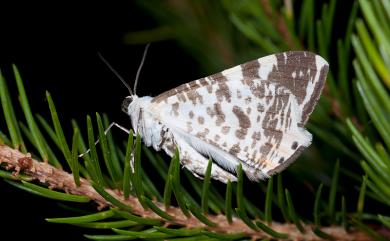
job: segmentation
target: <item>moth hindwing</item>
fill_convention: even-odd
[[[180,151],[180,162],[196,176],[202,177],[205,173],[209,158],[213,158],[212,177],[223,182],[236,179],[235,170],[239,162],[250,179],[257,180],[262,179],[282,170],[295,160],[302,151],[311,144],[312,136],[304,127],[319,98],[325,82],[329,64],[321,57],[313,53],[301,51],[293,51],[271,55],[236,66],[213,75],[184,84],[154,97],[147,96],[141,97],[134,95],[127,97],[124,102],[123,109],[131,118],[133,129],[141,135],[145,144],[157,150],[163,150],[171,157],[177,145]]]

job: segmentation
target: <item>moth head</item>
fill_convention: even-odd
[[[123,100],[121,108],[123,112],[128,113],[129,106],[133,101],[133,96],[128,96]]]

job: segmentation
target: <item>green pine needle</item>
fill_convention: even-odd
[[[225,206],[225,213],[228,223],[231,224],[232,222],[232,211],[233,213],[232,206],[232,184],[229,179],[226,187]]]
[[[265,224],[259,221],[256,221],[256,225],[262,230],[266,233],[273,237],[273,238],[280,239],[286,239],[288,238],[288,234],[278,232],[272,229]]]
[[[341,203],[341,215],[342,215],[341,219],[341,223],[345,230],[348,230],[347,215],[346,200],[344,196],[342,196]]]
[[[34,179],[32,178],[22,174],[16,175],[15,175],[12,173],[8,171],[6,171],[0,170],[0,177],[2,178],[16,181],[21,180],[27,181],[31,181]]]
[[[98,155],[96,150],[94,132],[92,122],[90,116],[87,116],[87,121],[88,141],[91,158],[90,157],[88,164],[85,166],[90,169],[89,172],[91,177],[93,181],[101,186],[103,186],[105,182],[104,181],[103,176],[99,163]]]
[[[271,177],[268,181],[266,196],[265,205],[265,220],[267,223],[271,223],[272,221],[272,205],[273,187],[273,178]]]
[[[138,239],[158,239],[163,240],[172,237],[172,235],[164,234],[166,233],[161,233],[153,229],[152,231],[148,231],[148,230],[140,232],[134,231],[121,230],[117,229],[114,228],[113,231],[121,235],[124,235],[131,236]]]
[[[87,234],[83,236],[85,237],[92,240],[101,241],[120,241],[129,240],[133,240],[136,239],[132,236],[124,235],[87,235]]]
[[[136,216],[128,212],[121,211],[119,210],[113,209],[114,213],[118,214],[121,217],[132,221],[135,223],[143,225],[159,226],[162,224],[161,221],[153,219]]]
[[[71,150],[70,150],[64,135],[55,106],[53,101],[49,92],[46,92],[46,96],[49,106],[50,111],[52,118],[53,123],[58,142],[59,142],[60,148],[67,162],[69,167],[70,167],[73,173],[73,169],[74,168],[72,164],[72,155]]]
[[[203,233],[203,229],[188,229],[184,228],[180,229],[167,228],[163,227],[154,227],[157,231],[168,234],[173,235],[177,237],[189,237],[201,235]]]
[[[201,208],[203,213],[207,214],[208,212],[209,194],[209,190],[211,175],[212,164],[212,160],[210,159],[208,162],[208,164],[205,175],[203,183],[203,187],[201,201]]]
[[[339,181],[340,163],[338,159],[337,161],[334,168],[331,186],[330,189],[329,199],[328,204],[328,214],[330,218],[332,221],[333,223],[335,210],[336,196],[337,190]]]
[[[128,220],[118,220],[120,221],[116,221],[98,222],[82,223],[76,224],[72,224],[74,225],[85,228],[96,229],[106,229],[121,228],[125,228],[132,227],[138,225],[138,224],[132,221]]]
[[[379,220],[388,228],[390,228],[390,217],[379,215],[378,216]]]
[[[80,170],[78,158],[78,149],[79,143],[78,145],[79,137],[79,133],[78,129],[74,129],[74,132],[72,140],[71,160],[72,172],[76,186],[80,186],[80,179],[79,170]]]
[[[114,210],[110,209],[112,210],[102,211],[101,211],[97,213],[81,216],[76,217],[56,218],[46,218],[46,221],[53,223],[58,223],[75,224],[86,223],[104,220],[105,219],[113,217],[115,214]]]
[[[108,145],[107,137],[104,129],[102,120],[99,114],[100,113],[96,113],[96,119],[98,128],[99,138],[99,142],[101,147],[103,159],[111,179],[111,181],[115,183],[122,178],[120,172],[121,171],[116,170],[114,165],[111,159],[111,156],[110,151]]]
[[[142,182],[141,161],[141,138],[138,133],[137,135],[135,145],[134,165],[134,173],[132,178],[135,191],[137,197],[141,197],[144,196],[144,190]],[[147,209],[148,207],[143,201],[142,199],[139,199],[140,202],[143,207],[143,208]]]
[[[187,202],[186,205],[193,215],[200,221],[208,226],[212,227],[216,227],[217,225],[217,224],[211,221],[205,216],[202,214],[201,210],[196,207],[195,205],[190,202]]]
[[[284,190],[282,182],[282,176],[283,175],[279,174],[277,176],[277,191],[278,205],[281,211],[285,221],[289,222],[290,218],[289,217],[288,211],[286,205]]]
[[[89,197],[84,196],[69,194],[52,190],[51,190],[47,188],[36,185],[22,180],[21,183],[7,180],[5,180],[5,181],[14,186],[30,193],[47,198],[63,201],[76,202],[85,203],[90,201]]]
[[[359,194],[357,205],[357,219],[359,219],[360,220],[362,216],[364,207],[364,203],[366,194],[367,178],[367,176],[363,176],[362,183]]]
[[[240,163],[237,167],[237,190],[236,194],[237,208],[239,209],[243,212],[245,212],[244,198],[243,189],[243,175],[242,166]]]
[[[285,189],[285,192],[287,203],[289,214],[289,215],[295,224],[298,229],[301,233],[304,233],[304,229],[298,216],[295,211],[291,197],[289,192],[288,189]]]
[[[173,217],[161,209],[149,199],[146,197],[141,197],[148,207],[156,214],[165,219],[169,221],[171,221],[175,218]]]
[[[313,212],[314,219],[314,223],[316,227],[319,227],[320,225],[320,217],[319,206],[321,198],[322,189],[323,187],[323,183],[321,183],[318,188],[316,193]]]
[[[19,72],[16,66],[12,65],[20,97],[20,101],[22,108],[24,114],[29,128],[31,132],[42,160],[51,162],[50,161],[47,153],[46,146],[43,142],[43,137],[39,129],[38,128],[33,116],[24,86]],[[12,116],[13,120],[16,120],[14,116]]]
[[[323,239],[330,240],[334,240],[334,238],[330,235],[322,231],[317,227],[314,227],[312,230],[314,234]]]
[[[236,208],[236,213],[238,216],[247,226],[255,231],[258,231],[259,229],[253,222],[253,221],[248,218],[250,217],[248,217],[246,212],[238,208]]]
[[[125,199],[128,199],[131,191],[131,179],[132,171],[130,166],[131,160],[133,156],[133,132],[131,129],[130,131],[127,144],[125,160],[124,168],[123,183],[123,190]]]
[[[173,158],[177,158],[175,157],[174,156],[171,160],[167,176],[165,183],[164,192],[164,196],[163,194],[165,208],[168,209],[171,203],[172,189],[171,181],[171,177],[174,171],[174,167],[175,163]]]
[[[129,212],[133,211],[131,210],[133,209],[129,206],[123,203],[119,200],[115,198],[106,191],[105,191],[103,187],[100,186],[100,185],[93,182],[92,181],[92,185],[97,192],[106,200],[110,203],[117,207]]]
[[[16,117],[15,113],[6,83],[6,82],[0,70],[0,95],[1,105],[3,110],[4,116],[8,129],[12,143],[12,146],[17,149],[21,149],[25,154],[26,150],[21,134]]]

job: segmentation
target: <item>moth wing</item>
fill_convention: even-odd
[[[327,62],[319,56],[309,52],[297,51],[282,53],[268,56],[239,65],[208,77],[193,81],[163,93],[152,100],[152,107],[157,119],[178,133],[182,133],[192,140],[193,146],[200,151],[211,156],[224,166],[229,168],[234,163],[222,159],[238,160],[243,163],[250,177],[257,178],[270,175],[283,169],[296,158],[301,151],[311,143],[311,134],[303,128],[320,96],[325,81],[328,68]]]

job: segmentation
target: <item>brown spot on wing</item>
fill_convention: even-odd
[[[207,80],[205,78],[201,78],[200,80],[199,78],[199,84],[202,86],[207,86],[208,84]]]
[[[200,116],[198,116],[198,120],[197,118],[199,124],[202,124],[200,125],[204,124],[204,117]]]
[[[263,145],[262,145],[260,149],[261,157],[260,159],[263,160],[265,160],[267,156],[271,150],[273,146],[271,143],[268,142],[266,143]]]
[[[203,104],[203,97],[195,90],[190,90],[186,93],[189,100],[191,100],[192,104],[195,105],[199,102],[201,104]]]
[[[296,141],[295,140],[292,144],[291,149],[294,150],[298,147],[298,142]]]
[[[174,115],[174,116],[178,116],[180,114],[178,113],[179,105],[180,105],[179,102],[174,102],[176,103],[172,104],[172,110],[171,110]]]
[[[245,137],[247,133],[247,129],[240,129],[236,130],[235,134],[237,138],[241,139],[241,140],[245,139]]]
[[[226,101],[230,103],[231,101],[231,95],[229,87],[225,82],[218,82],[218,88],[215,92],[215,94],[217,98],[218,101],[221,102],[225,99],[226,99]]]
[[[200,84],[198,84],[198,81],[192,81],[188,83],[187,84],[189,89],[196,89],[200,87]]]
[[[262,98],[266,96],[266,95],[265,91],[267,86],[265,86],[270,84],[265,81],[258,81],[258,79],[255,79],[246,77],[242,80],[243,84],[248,85],[251,92],[254,96],[258,98]]]
[[[284,157],[281,157],[278,162],[280,164],[284,162]]]
[[[218,82],[226,82],[227,80],[226,76],[223,75],[222,72],[221,72],[214,74],[210,76],[209,75],[209,79],[210,79],[212,84],[214,84]]]
[[[239,124],[240,129],[236,130],[235,135],[236,133],[237,138],[242,139],[244,139],[247,133],[248,129],[251,125],[250,119],[249,118],[239,106],[233,106],[233,110],[232,111],[236,116],[238,118]]]
[[[256,146],[257,140],[258,142],[261,138],[261,132],[253,132],[252,137],[251,135],[252,141],[251,147],[252,149]]]
[[[242,73],[244,77],[249,78],[259,78],[259,72],[260,64],[258,60],[254,60],[243,64],[241,64]]]
[[[180,102],[186,102],[187,101],[186,97],[184,93],[179,93],[178,92],[177,97]]]
[[[229,88],[227,84],[226,85],[227,80],[226,76],[225,76],[220,72],[210,76],[209,79],[210,79],[212,84],[217,84],[218,88],[215,91],[215,95],[217,96],[217,100],[220,102],[222,102],[224,98],[229,102],[231,101],[231,93]]]
[[[257,111],[260,112],[264,112],[265,110],[264,105],[263,105],[260,103],[258,103],[257,107]]]
[[[211,94],[213,90],[213,86],[211,85],[207,85],[206,88],[209,94]]]
[[[248,106],[252,101],[252,99],[249,95],[246,99],[245,97],[245,102]]]
[[[209,116],[213,118],[216,117],[216,122],[214,123],[218,126],[225,122],[225,115],[222,110],[221,105],[220,103],[214,103],[213,108],[213,110],[211,107],[207,107],[206,111]]]
[[[236,144],[234,145],[230,148],[229,153],[234,156],[238,156],[237,155],[240,151],[241,150],[239,144]]]
[[[198,132],[196,135],[196,137],[203,139],[205,139],[209,132],[210,132],[208,128],[205,128],[202,132]]]
[[[194,112],[191,110],[189,113],[190,120],[191,118],[192,120],[194,116]]]

